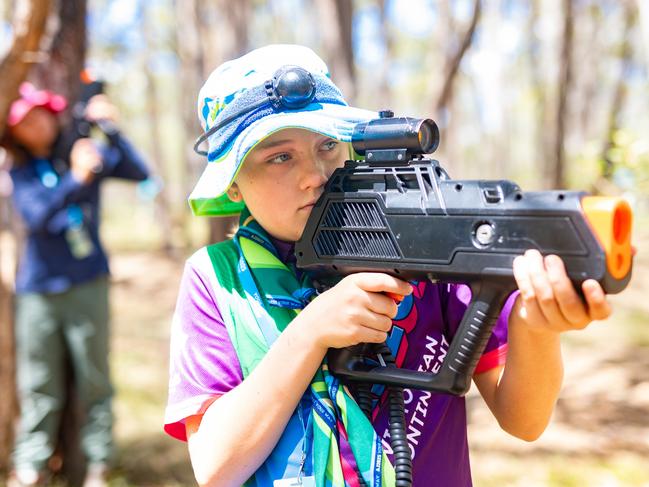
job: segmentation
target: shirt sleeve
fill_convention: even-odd
[[[118,178],[139,181],[145,180],[149,175],[149,171],[143,158],[127,139],[118,132],[111,137],[111,144],[103,148],[102,158],[104,167],[100,176]]]
[[[210,287],[211,281],[201,269],[212,272],[206,249],[202,249],[187,261],[181,282],[171,330],[170,345],[170,364],[168,401],[165,413],[164,431],[175,438],[186,441],[185,427],[184,422],[187,417],[203,413],[214,400],[237,386],[243,379],[240,364]]]
[[[518,295],[518,291],[515,291],[507,298],[494,327],[484,351],[475,369],[474,374],[478,374],[489,370],[504,364],[506,360],[508,336],[508,322],[515,300]],[[454,336],[471,301],[471,291],[469,287],[465,285],[450,284],[446,289],[446,321],[448,324],[451,335]]]

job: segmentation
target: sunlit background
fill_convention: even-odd
[[[472,465],[475,486],[649,486],[649,290],[646,222],[649,209],[649,3],[644,0],[378,0],[88,0],[86,65],[106,84],[107,93],[120,110],[120,127],[148,158],[156,176],[137,186],[116,182],[105,184],[102,235],[112,255],[113,293],[113,369],[117,386],[118,468],[111,485],[192,485],[191,470],[184,445],[162,435],[162,418],[165,401],[169,325],[184,257],[227,230],[214,221],[192,217],[185,200],[204,163],[190,151],[200,129],[196,120],[196,96],[203,81],[219,63],[269,43],[299,43],[311,47],[325,59],[351,105],[374,109],[391,108],[399,115],[434,118],[441,128],[441,144],[435,156],[455,179],[513,179],[526,191],[562,187],[627,198],[635,211],[635,242],[638,247],[633,283],[625,293],[612,299],[617,311],[611,319],[565,337],[566,383],[552,423],[541,440],[528,445],[506,437],[474,393],[469,396]],[[12,16],[17,3],[5,0],[0,9],[0,59],[12,43]]]

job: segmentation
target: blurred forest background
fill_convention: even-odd
[[[350,104],[372,109],[391,108],[399,115],[431,117],[440,125],[441,143],[436,156],[454,178],[513,179],[525,190],[569,188],[628,198],[635,212],[634,240],[638,250],[632,284],[624,294],[611,298],[616,311],[611,319],[565,338],[566,382],[553,422],[541,440],[526,445],[503,434],[474,393],[468,398],[475,486],[649,486],[649,261],[647,250],[649,199],[649,1],[638,0],[3,0],[0,10],[0,134],[7,110],[23,78],[54,89],[74,100],[79,95],[78,72],[85,66],[106,83],[107,93],[121,111],[120,127],[147,156],[155,176],[136,187],[112,181],[104,185],[102,237],[111,255],[113,332],[111,363],[116,385],[118,464],[111,485],[192,485],[191,469],[184,445],[163,435],[162,420],[165,402],[169,326],[184,258],[209,241],[222,238],[231,222],[192,217],[185,200],[204,163],[190,150],[200,130],[196,117],[196,95],[207,75],[223,61],[268,43],[301,43],[314,49],[325,59]],[[0,155],[0,385],[0,486],[6,472],[16,406],[13,394],[12,282],[21,238],[20,224],[11,209],[10,163]]]

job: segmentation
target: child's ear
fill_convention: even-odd
[[[244,199],[243,198],[239,189],[236,183],[232,183],[231,187],[227,190],[227,193],[230,200],[234,202],[240,202]]]

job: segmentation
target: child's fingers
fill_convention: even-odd
[[[368,309],[371,311],[378,314],[383,315],[391,319],[395,317],[398,310],[398,306],[394,299],[386,295],[377,293],[369,293]]]
[[[589,307],[589,315],[592,320],[599,320],[606,319],[611,313],[611,307],[607,300],[604,292],[599,283],[595,280],[589,279],[582,284],[582,289]]]
[[[544,259],[549,281],[552,287],[560,309],[564,317],[570,322],[576,324],[587,323],[590,319],[583,303],[567,275],[564,263],[562,259],[555,255],[549,255]]]
[[[384,332],[368,328],[367,327],[362,336],[356,343],[382,343],[386,341],[388,336],[386,332]]]
[[[412,286],[406,281],[399,279],[387,274],[378,272],[364,272],[351,275],[350,276],[359,287],[364,290],[370,292],[378,292],[383,293],[388,292],[403,295],[409,295],[412,291]]]
[[[392,326],[392,322],[391,318],[382,314],[379,314],[368,312],[368,315],[362,321],[362,326],[366,328],[372,329],[377,331],[386,332],[390,331]]]
[[[538,304],[528,268],[528,262],[524,256],[519,256],[514,259],[513,266],[514,276],[520,292],[520,296],[522,311],[526,320],[530,322],[539,322],[545,318]]]
[[[549,323],[559,323],[565,320],[557,303],[552,286],[550,283],[547,272],[545,268],[543,257],[537,250],[528,250],[525,254],[530,280],[538,303],[541,311]]]

